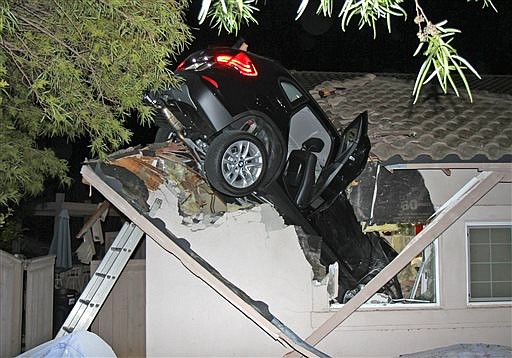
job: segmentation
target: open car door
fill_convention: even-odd
[[[362,172],[366,164],[371,146],[367,133],[368,123],[368,112],[363,112],[345,128],[341,135],[339,148],[333,160],[328,162],[316,178],[315,168],[317,167],[317,155],[324,147],[324,142],[318,138],[311,137],[303,143],[301,150],[293,150],[290,155],[283,179],[284,186],[291,200],[302,210],[313,209],[328,206],[344,191],[348,184]]]
[[[311,199],[310,203],[313,207],[317,207],[336,198],[348,185],[352,181],[361,173],[366,165],[371,146],[368,136],[368,113],[365,111],[357,116],[344,130],[341,135],[341,140],[339,149],[335,159],[324,168],[314,186],[314,193]]]

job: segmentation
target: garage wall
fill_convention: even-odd
[[[304,335],[310,331],[310,313],[312,305],[312,271],[300,248],[294,229],[290,227],[285,227],[281,219],[270,206],[266,205],[253,209],[226,214],[206,230],[200,227],[187,228],[171,220],[174,202],[172,193],[163,202],[170,207],[158,211],[167,214],[162,218],[177,236],[187,238],[193,249],[228,279],[255,300],[260,300],[268,304],[271,312],[298,334]],[[147,356],[268,356],[283,355],[286,350],[224,299],[218,295],[205,283],[190,273],[178,260],[158,246],[151,240],[147,241],[146,277],[147,327],[146,336]]]
[[[475,221],[511,221],[511,184],[500,184],[465,215],[442,236],[439,243],[440,305],[375,308],[363,308],[354,314],[318,345],[320,349],[332,356],[394,356],[459,343],[488,343],[512,346],[510,304],[467,305],[467,289],[465,223]],[[245,212],[230,213],[206,230],[202,227],[184,229],[175,213],[176,200],[170,195],[164,195],[164,202],[169,208],[159,211],[166,214],[165,222],[174,233],[188,239],[192,248],[229,279],[256,300],[260,299],[269,304],[271,312],[304,338],[333,313],[313,308],[313,285],[311,281],[311,270],[300,249],[293,229],[285,228],[268,205]],[[149,240],[147,247],[147,329],[146,352],[148,356],[279,356],[287,351],[201,281],[191,274],[171,255]],[[477,173],[473,171],[455,171],[448,177],[441,172],[429,171],[423,174],[435,206],[439,206]]]

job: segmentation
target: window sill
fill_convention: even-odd
[[[408,304],[398,303],[389,303],[387,304],[365,304],[359,307],[358,311],[368,312],[371,311],[398,311],[421,310],[436,310],[441,309],[440,303],[412,303]],[[345,304],[334,304],[330,306],[329,312],[335,312],[340,310]]]
[[[468,302],[467,305],[468,308],[486,308],[493,307],[499,308],[497,307],[510,308],[512,305],[512,301],[497,301],[493,302],[489,301],[491,302]]]

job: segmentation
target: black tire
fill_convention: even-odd
[[[251,111],[246,113],[245,113],[230,126],[231,129],[236,130],[242,129],[247,121],[255,121],[257,126],[257,130],[253,133],[262,143],[266,150],[268,162],[267,172],[260,186],[262,188],[273,182],[281,173],[286,161],[286,155],[287,149],[278,128],[272,123],[270,119],[266,119],[263,114],[259,114]]]
[[[206,176],[211,186],[216,190],[226,195],[236,197],[244,197],[258,190],[262,181],[264,180],[268,168],[267,154],[263,144],[258,138],[251,134],[243,131],[227,131],[222,133],[213,140],[209,146],[205,160],[205,166]]]

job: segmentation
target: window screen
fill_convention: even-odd
[[[487,226],[468,226],[469,252],[469,302],[476,302],[512,301],[512,225],[491,225]]]

